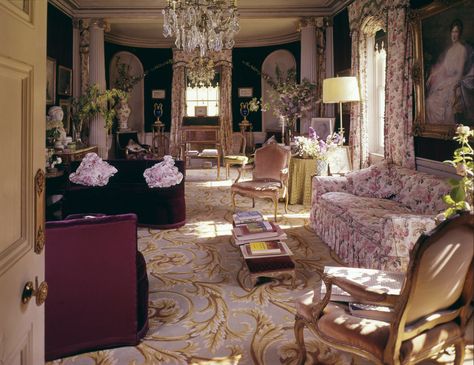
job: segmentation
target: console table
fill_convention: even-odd
[[[71,150],[55,151],[54,154],[60,157],[61,157],[62,161],[63,164],[68,165],[73,161],[78,161],[83,159],[87,153],[98,153],[98,147],[96,146],[91,146],[87,147],[81,148],[75,150]]]

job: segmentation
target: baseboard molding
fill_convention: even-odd
[[[437,161],[418,157],[416,159],[416,169],[421,172],[425,172],[431,174],[443,177],[452,178],[459,178],[455,171],[454,167],[451,166],[442,162]]]

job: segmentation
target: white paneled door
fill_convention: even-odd
[[[47,286],[44,282],[44,163],[46,79],[46,22],[47,0],[0,0],[0,365],[33,365],[44,364],[44,302]]]

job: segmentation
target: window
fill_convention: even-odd
[[[219,83],[217,83],[208,87],[195,87],[187,86],[186,91],[186,116],[195,116],[195,106],[207,106],[207,116],[219,116]]]
[[[385,31],[381,30],[376,33],[374,37],[369,38],[367,44],[368,50],[367,54],[368,86],[368,105],[369,141],[369,153],[384,154],[384,130],[385,108],[385,90],[386,68],[386,36]]]

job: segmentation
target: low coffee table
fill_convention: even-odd
[[[242,245],[240,248],[253,286],[255,286],[259,277],[277,278],[286,275],[290,275],[292,279],[292,289],[294,289],[296,277],[295,264],[288,251],[285,243],[283,246],[286,252],[282,255],[269,255],[261,257],[257,256],[251,256],[247,250],[246,245]]]

